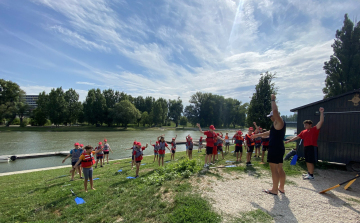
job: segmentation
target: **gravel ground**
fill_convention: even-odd
[[[303,180],[301,176],[297,177],[287,177],[288,184],[285,187],[286,196],[281,194],[277,196],[266,194],[262,190],[271,188],[271,180],[270,175],[266,172],[262,172],[260,177],[252,173],[243,174],[234,172],[225,172],[221,169],[210,170],[213,173],[218,174],[222,177],[216,177],[208,174],[201,178],[201,181],[197,180],[193,181],[194,186],[198,187],[202,196],[208,198],[217,212],[221,214],[226,222],[236,217],[240,217],[241,213],[258,209],[268,213],[273,217],[275,222],[282,222],[286,223],[293,222],[360,222],[360,179],[354,182],[348,190],[343,189],[344,185],[339,187],[324,194],[319,194],[318,192],[354,177],[355,173],[333,170],[317,170],[314,181]]]

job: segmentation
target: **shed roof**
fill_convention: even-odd
[[[328,98],[318,101],[305,105],[289,110],[292,112],[294,112],[301,109],[311,106],[321,103],[329,101],[335,99],[351,94],[356,93],[360,93],[360,89],[355,89],[357,90],[347,92],[333,97]]]

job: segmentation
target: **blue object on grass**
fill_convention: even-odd
[[[231,153],[234,153],[234,151],[231,151]]]
[[[229,165],[224,167],[229,167],[227,168],[232,167],[236,167],[236,165]]]
[[[100,179],[98,178],[94,178],[93,181],[96,180]],[[89,179],[88,182],[90,181]]]
[[[129,177],[126,178],[128,179],[137,179],[134,177],[129,176]]]
[[[78,197],[76,197],[75,200],[75,201],[77,205],[81,204],[86,203],[82,198]],[[71,188],[71,192],[73,196],[76,196],[76,195]]]
[[[235,161],[230,161],[228,160],[224,162],[230,163]]]
[[[172,161],[167,161],[164,163],[168,163]]]
[[[146,165],[146,163],[142,164],[140,165]]]
[[[116,172],[122,172],[122,169],[121,169]]]
[[[296,165],[296,164],[298,157],[297,155],[294,155],[290,163],[290,165]]]

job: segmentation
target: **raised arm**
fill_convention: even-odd
[[[320,120],[317,124],[316,126],[318,130],[319,129],[320,129],[322,125],[324,122],[324,108],[322,107],[319,108],[320,116]]]
[[[254,133],[255,131],[259,132],[259,130],[260,126],[257,126],[256,122],[253,122],[253,123],[255,127]]]
[[[103,151],[103,146],[100,150],[96,150],[95,153],[96,154],[102,151]]]
[[[266,131],[266,132],[255,134],[250,137],[253,139],[260,137],[266,137],[270,135],[270,131]]]
[[[297,140],[301,138],[298,136],[295,137],[289,140],[285,141],[285,145],[286,144],[290,142],[296,141]]]
[[[176,134],[175,139],[176,141],[177,136]]]
[[[69,154],[64,158],[65,159],[61,162],[64,163],[67,158],[71,156],[71,154]]]
[[[197,127],[198,127],[200,132],[203,133],[204,133],[201,128],[199,123],[197,123]]]
[[[278,130],[282,129],[284,125],[284,121],[283,120],[280,116],[277,105],[276,104],[276,96],[273,94],[271,94],[271,103],[273,115],[274,119],[275,119],[274,126],[275,129]]]

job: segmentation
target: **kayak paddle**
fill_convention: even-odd
[[[75,200],[75,201],[77,205],[81,204],[86,203],[82,198],[78,197],[76,197]],[[71,192],[73,196],[76,196],[76,195],[71,188]]]

